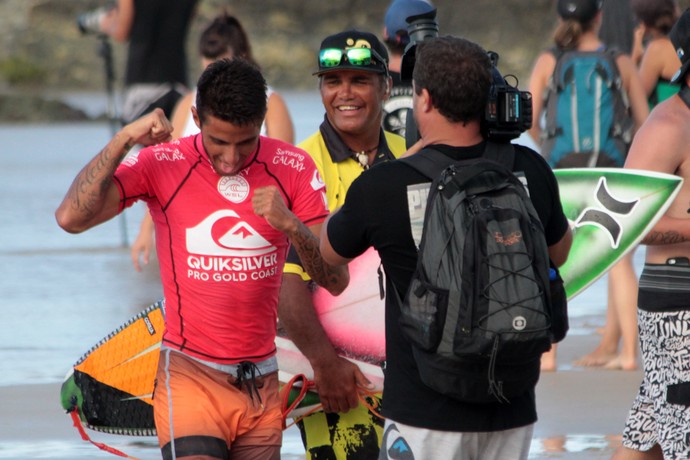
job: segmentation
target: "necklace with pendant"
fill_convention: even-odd
[[[355,160],[361,165],[364,170],[369,169],[369,159],[368,155],[373,152],[377,150],[378,146],[367,150],[358,151],[360,152],[350,150],[354,155]]]

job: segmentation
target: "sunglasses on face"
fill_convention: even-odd
[[[345,50],[334,48],[328,48],[320,51],[319,56],[319,65],[323,68],[330,68],[339,66],[344,59],[354,66],[368,66],[374,60],[380,63],[384,63],[383,58],[371,48],[353,48]]]

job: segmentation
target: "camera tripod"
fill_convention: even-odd
[[[116,107],[114,86],[115,76],[113,61],[112,45],[108,36],[104,34],[97,34],[100,41],[98,49],[98,55],[103,58],[104,63],[105,81],[106,96],[107,96],[106,114],[109,124],[111,137],[115,136],[122,124]],[[122,247],[128,247],[128,235],[125,211],[122,211],[119,218],[121,242]]]

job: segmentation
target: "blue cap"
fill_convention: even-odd
[[[423,0],[394,0],[390,5],[384,17],[384,38],[386,41],[397,42],[403,45],[409,44],[409,37],[407,31],[407,19],[408,17],[430,12],[435,9],[431,2]]]

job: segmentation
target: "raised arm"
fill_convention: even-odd
[[[334,266],[325,262],[319,250],[319,234],[321,230],[321,224],[313,225],[308,227],[302,222],[287,208],[277,187],[273,186],[267,186],[255,190],[252,200],[255,214],[263,217],[275,228],[286,234],[299,256],[305,270],[316,283],[325,288],[333,295],[338,295],[346,288],[349,282],[349,273],[346,266]]]
[[[151,145],[169,140],[173,128],[161,109],[156,110],[122,128],[111,140],[102,151],[91,160],[77,175],[62,202],[54,213],[59,226],[70,233],[79,233],[108,220],[118,213],[120,198],[118,189],[113,181],[113,176],[117,167],[130,149],[136,144]]]

